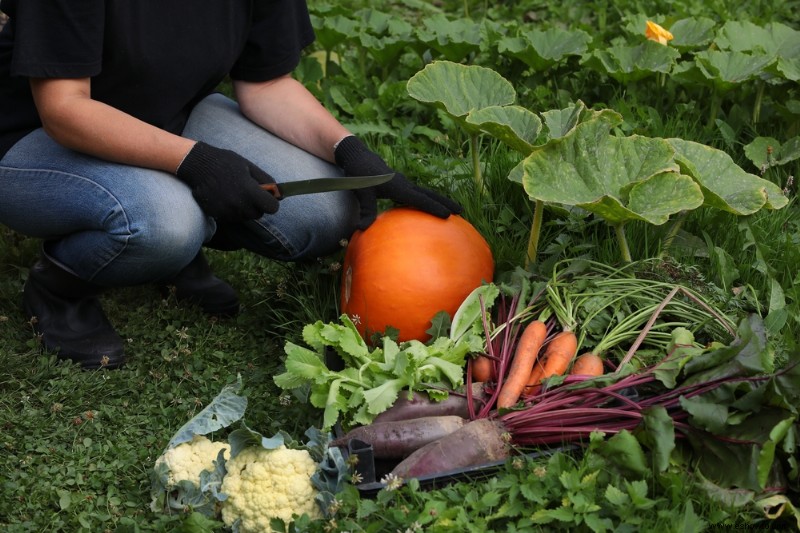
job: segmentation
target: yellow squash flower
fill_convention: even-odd
[[[660,44],[665,45],[671,40],[673,39],[673,35],[661,26],[649,20],[646,23],[645,35],[647,39],[659,42]]]

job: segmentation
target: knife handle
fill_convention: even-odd
[[[259,186],[264,190],[266,190],[272,194],[276,199],[280,199],[281,197],[280,191],[276,183],[266,183]]]

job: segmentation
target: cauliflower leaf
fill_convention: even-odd
[[[219,394],[199,413],[177,431],[168,444],[169,449],[182,443],[191,441],[195,435],[204,435],[228,427],[243,417],[247,406],[247,397],[237,394],[242,386],[242,378],[238,376],[237,382],[225,386]]]

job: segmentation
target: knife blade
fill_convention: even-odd
[[[279,200],[283,198],[291,196],[324,192],[364,188],[379,185],[388,181],[395,175],[392,173],[378,175],[350,177],[340,177],[318,178],[278,183],[261,184],[261,188],[270,192]]]

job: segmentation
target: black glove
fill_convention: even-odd
[[[259,184],[275,183],[273,178],[254,164],[233,151],[217,148],[202,142],[197,142],[180,165],[176,173],[177,177],[188,184],[196,201],[204,212],[212,217],[230,221],[245,221],[259,218],[265,213],[274,214],[278,210],[279,202],[271,193],[260,188]]]
[[[366,229],[377,217],[377,198],[387,199],[416,208],[441,218],[446,218],[451,214],[459,214],[463,208],[456,202],[431,190],[420,187],[409,181],[405,176],[390,169],[381,157],[368,149],[364,143],[356,136],[347,136],[339,143],[334,153],[336,163],[342,168],[347,176],[368,176],[395,172],[394,177],[386,183],[373,187],[354,190],[360,205],[360,214],[359,229]]]

